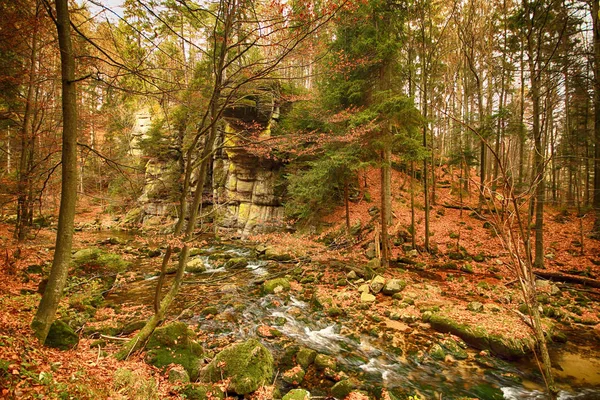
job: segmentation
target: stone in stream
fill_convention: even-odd
[[[309,348],[303,347],[304,348],[300,348],[296,355],[296,361],[305,369],[309,367],[315,360],[317,353],[316,351]]]
[[[304,370],[300,365],[296,365],[296,366],[287,371],[283,373],[282,377],[283,381],[291,385],[295,385],[295,386],[299,385],[302,381],[305,375],[305,371]]]
[[[331,389],[331,393],[335,398],[340,399],[345,399],[351,392],[357,388],[357,384],[354,380],[350,379],[345,379],[340,381],[333,385]]]
[[[389,295],[391,296],[402,291],[406,286],[407,285],[405,281],[398,279],[392,279],[388,281],[387,281],[385,285],[382,290],[382,291],[385,295]]]
[[[237,343],[229,346],[216,355],[212,361],[205,367],[201,370],[200,379],[205,382],[210,382],[214,383],[224,379],[230,379],[230,383],[228,389],[239,395],[244,395],[255,391],[261,386],[271,383],[274,369],[274,362],[273,357],[269,350],[265,347],[256,339],[252,338],[244,342]]]
[[[156,329],[151,336],[146,347],[148,351],[146,355],[146,361],[151,364],[159,368],[165,368],[171,364],[177,364],[183,366],[189,375],[191,380],[196,380],[198,376],[200,367],[201,359],[204,353],[202,346],[195,341],[195,334],[184,322],[176,322]]]
[[[206,271],[206,267],[203,260],[200,258],[193,258],[187,262],[186,267],[186,271],[192,273],[202,273]]]
[[[292,389],[292,390],[287,393],[287,394],[283,396],[282,400],[310,400],[311,398],[310,392],[304,389]]]
[[[335,358],[322,354],[318,354],[315,358],[314,362],[317,369],[320,370],[330,369],[335,371],[337,368],[337,362]]]
[[[385,285],[386,281],[384,277],[377,275],[372,280],[370,284],[370,288],[373,293],[376,294],[380,292],[382,292],[381,291]]]
[[[248,264],[248,260],[244,257],[234,257],[225,262],[224,267],[230,269],[238,269],[245,268]]]
[[[269,280],[265,281],[262,288],[263,294],[269,294],[278,293],[282,291],[288,291],[291,287],[289,281],[285,278],[276,278]]]

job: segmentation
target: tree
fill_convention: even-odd
[[[62,176],[61,199],[55,250],[52,266],[47,285],[31,325],[37,337],[41,342],[45,341],[56,314],[66,281],[71,258],[71,250],[74,227],[75,208],[77,197],[77,115],[76,83],[75,76],[75,58],[72,46],[68,0],[55,0],[56,13],[55,22],[56,23],[61,60],[63,130],[62,141]],[[52,13],[49,7],[47,12]]]

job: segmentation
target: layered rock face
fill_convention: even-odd
[[[219,143],[224,144],[224,151],[216,153],[213,165],[213,199],[219,210],[218,224],[224,227],[235,228],[244,236],[254,232],[262,232],[280,229],[284,216],[281,193],[276,190],[282,164],[249,152],[240,140],[245,124],[260,124],[260,141],[270,137],[271,128],[279,119],[279,107],[274,93],[267,90],[262,90],[248,101],[227,110],[224,128]]]
[[[272,127],[277,123],[279,116],[278,96],[276,90],[269,88],[260,88],[247,95],[226,110],[218,138],[215,143],[216,148],[204,195],[203,213],[212,218],[217,225],[221,227],[234,229],[243,236],[256,232],[263,232],[281,229],[284,217],[281,194],[277,190],[282,164],[248,150],[245,138],[249,126],[260,132],[260,141],[270,137]],[[177,212],[173,199],[168,200],[169,193],[165,193],[174,177],[173,165],[151,159],[147,164],[144,192],[138,200],[141,208],[139,218],[145,226],[163,225],[167,219],[176,218]]]

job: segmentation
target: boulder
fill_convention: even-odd
[[[186,271],[192,273],[202,273],[206,271],[206,266],[204,260],[201,258],[193,258],[187,262],[186,267]]]
[[[198,383],[187,385],[183,391],[186,399],[193,400],[209,400],[207,399],[216,400],[221,400],[225,398],[225,395],[219,386],[215,385],[206,384]]]
[[[289,281],[285,278],[276,278],[264,282],[262,288],[263,294],[269,294],[278,293],[282,291],[289,291],[291,287]]]
[[[376,297],[373,295],[367,292],[362,292],[361,295],[360,299],[362,303],[371,303],[376,301]]]
[[[370,288],[373,293],[376,294],[380,292],[382,292],[381,291],[385,285],[386,281],[384,277],[377,275],[372,280],[370,284]]]
[[[189,375],[185,369],[180,365],[175,366],[169,370],[168,375],[168,381],[171,383],[189,383],[190,379]]]
[[[291,385],[295,385],[295,386],[299,385],[302,381],[305,375],[305,371],[304,370],[300,365],[296,365],[296,366],[287,371],[284,372],[282,376],[283,381]]]
[[[46,346],[56,348],[62,350],[69,350],[77,346],[79,339],[78,335],[74,331],[68,324],[61,320],[55,320],[51,326],[45,342],[44,343]]]
[[[407,284],[404,280],[396,279],[392,279],[388,281],[387,281],[384,287],[383,287],[382,291],[385,295],[389,295],[391,296],[402,291],[406,286]]]
[[[156,329],[151,336],[146,347],[147,348],[146,361],[151,364],[159,368],[165,369],[171,364],[177,364],[182,366],[187,372],[192,380],[196,380],[199,374],[201,359],[204,353],[202,346],[195,341],[195,334],[184,322],[176,322]]]
[[[324,370],[328,368],[332,370],[336,370],[337,366],[337,362],[336,359],[330,356],[323,354],[318,354],[315,358],[315,362],[314,360],[315,365],[318,370]]]
[[[296,355],[296,361],[305,369],[309,367],[314,361],[317,355],[316,351],[309,348],[303,347],[304,348],[300,348]]]
[[[239,269],[244,268],[248,265],[248,261],[247,258],[243,257],[235,257],[230,259],[224,264],[225,268],[232,269]]]
[[[255,391],[261,386],[271,383],[274,369],[274,362],[273,357],[269,350],[261,344],[258,340],[253,338],[246,341],[234,344],[226,348],[216,355],[212,361],[205,367],[201,370],[200,377],[202,381],[215,383],[224,379],[230,379],[230,383],[228,389],[239,395],[244,395]]]

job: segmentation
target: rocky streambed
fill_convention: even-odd
[[[343,398],[354,392],[373,398],[424,398],[544,399],[542,379],[535,364],[534,346],[528,329],[513,310],[518,300],[509,300],[504,304],[488,301],[466,301],[454,298],[445,287],[408,270],[381,271],[373,260],[369,265],[354,268],[335,261],[318,263],[262,245],[214,243],[192,250],[184,285],[168,320],[149,343],[147,361],[165,369],[172,380],[179,381],[188,398],[223,397],[222,388],[213,385],[216,381],[229,380],[228,394],[246,395],[274,382],[274,392],[262,393],[267,398]],[[598,336],[593,331],[547,318],[547,333],[562,398],[600,399],[600,356]],[[131,265],[119,275],[111,290],[104,294],[103,306],[115,309],[151,307],[160,250],[120,239],[104,243],[110,251],[130,253]],[[140,328],[129,320],[106,331],[101,322],[89,324],[85,334],[127,334]],[[516,324],[522,324],[524,329],[514,329]]]

